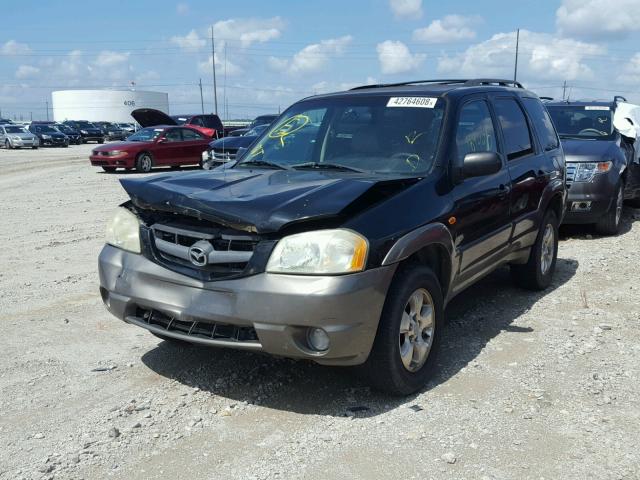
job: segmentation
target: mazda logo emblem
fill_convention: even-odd
[[[191,263],[196,266],[201,267],[207,265],[208,261],[209,254],[213,251],[212,245],[207,241],[198,241],[189,248],[188,256]]]

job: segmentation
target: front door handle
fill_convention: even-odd
[[[500,188],[499,198],[502,199],[506,198],[509,194],[511,190],[511,188],[509,185],[501,184],[500,183],[499,190]]]

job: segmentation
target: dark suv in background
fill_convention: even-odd
[[[107,228],[107,244],[98,258],[102,301],[115,316],[163,338],[311,360],[325,365],[356,365],[375,387],[400,395],[420,390],[436,367],[447,301],[501,265],[510,265],[515,283],[537,291],[550,285],[556,263],[559,224],[563,218],[565,201],[564,154],[547,110],[535,94],[508,80],[422,81],[360,87],[350,91],[307,98],[291,106],[261,135],[241,159],[223,169],[120,180],[131,200],[122,205]]]
[[[616,97],[613,102],[597,101],[566,101],[545,103],[561,138],[567,162],[567,179],[568,193],[567,212],[563,223],[572,224],[594,224],[597,231],[602,234],[613,235],[618,234],[624,199],[636,200],[640,194],[640,169],[634,128],[630,128],[633,138],[622,135],[613,123],[618,110],[628,107],[623,97]],[[630,117],[619,119],[624,127],[629,127],[634,124],[634,119]]]
[[[82,136],[79,131],[76,130],[70,126],[62,123],[54,123],[53,126],[68,137],[69,137],[69,143],[72,144],[78,145],[82,144]]]
[[[93,122],[93,124],[101,130],[106,140],[111,141],[118,140],[122,141],[128,136],[123,129],[116,124],[111,122],[102,121],[98,122]]]
[[[53,122],[32,122],[29,126],[29,131],[38,137],[40,146],[51,146],[68,147],[70,138],[55,128]]]
[[[74,121],[72,120],[68,120],[63,122],[64,124],[69,126],[80,132],[82,139],[82,143],[87,143],[91,141],[94,141],[98,143],[104,143],[105,139],[102,130],[96,126],[92,123],[85,120]]]

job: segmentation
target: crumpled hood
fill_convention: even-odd
[[[563,139],[562,144],[565,156],[567,162],[597,162],[612,158],[616,149],[618,148],[616,141],[588,140]]]
[[[339,215],[345,208],[377,184],[397,183],[401,190],[406,183],[393,178],[369,175],[351,174],[345,175],[332,172],[269,170],[256,169],[228,169],[219,171],[213,170],[184,174],[166,174],[143,179],[122,179],[121,183],[137,207],[180,213],[217,222],[233,228],[260,233],[275,232],[290,223],[303,220],[334,217]]]

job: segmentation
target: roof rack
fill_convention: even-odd
[[[539,96],[540,100],[547,101],[553,101],[554,99],[553,97],[545,96]]]
[[[356,90],[374,88],[393,87],[413,85],[424,84],[449,85],[454,85],[456,84],[468,87],[473,86],[495,85],[504,86],[512,86],[516,88],[524,88],[518,81],[502,79],[478,78],[480,79],[447,79],[425,80],[421,80],[384,84],[378,84],[366,85],[355,87],[349,90]]]

